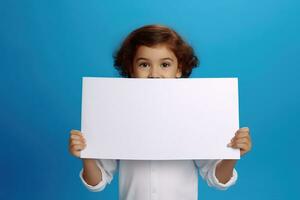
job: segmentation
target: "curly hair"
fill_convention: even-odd
[[[135,55],[138,48],[143,45],[148,47],[152,47],[158,45],[165,45],[174,53],[177,58],[178,62],[178,66],[180,67],[182,74],[181,78],[186,78],[190,76],[192,69],[199,65],[199,60],[195,54],[193,48],[183,40],[181,36],[176,32],[172,29],[168,27],[160,25],[148,25],[139,28],[131,32],[125,39],[118,50],[113,54],[114,62],[114,66],[122,77],[130,78],[130,73],[132,72],[133,60]]]

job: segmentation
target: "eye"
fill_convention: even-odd
[[[160,65],[164,68],[166,68],[170,66],[170,63],[163,63]]]
[[[148,67],[150,65],[147,63],[141,63],[137,66],[144,68]]]

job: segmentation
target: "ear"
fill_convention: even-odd
[[[181,67],[178,67],[177,73],[176,74],[176,78],[180,78],[182,75]]]

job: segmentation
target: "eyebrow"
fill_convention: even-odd
[[[169,60],[173,61],[173,59],[169,57],[165,57],[167,58],[163,58],[160,60]]]
[[[136,59],[136,62],[140,60],[149,60],[149,59],[141,57],[140,57]]]
[[[136,59],[136,62],[140,60],[151,60],[143,57],[140,57]],[[159,59],[161,60],[171,60],[173,63],[174,60],[172,58],[168,57],[164,58]]]

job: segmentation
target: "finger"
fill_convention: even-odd
[[[232,138],[230,142],[231,143],[233,143],[237,141],[238,140],[242,140],[240,139],[245,140],[246,140],[250,142],[251,141],[249,137],[245,136],[246,137],[240,137],[236,136]]]
[[[71,134],[70,139],[73,140],[81,140],[85,141],[85,139],[83,135],[82,134],[78,135],[80,134]]]
[[[82,133],[80,131],[76,130],[72,130],[70,133],[73,135],[82,135]]]
[[[77,135],[82,136],[82,133],[78,130],[72,130],[70,131],[71,135]]]
[[[73,134],[69,137],[74,140],[78,140],[82,139],[82,136],[80,136],[76,134]]]
[[[245,143],[233,143],[232,146],[232,148],[240,149],[246,151],[249,149],[249,145]]]
[[[84,137],[83,136],[75,135],[71,135],[70,139],[73,140],[80,140],[85,142],[86,141]]]
[[[77,145],[79,144],[86,145],[86,142],[82,140],[73,140],[70,142],[70,146]]]
[[[235,136],[234,140],[242,139],[243,138],[247,139],[249,143],[251,143],[251,139],[250,135],[245,135],[247,136],[242,135],[238,135],[236,136]]]
[[[80,157],[80,153],[82,153],[80,151],[72,150],[70,150],[70,152],[73,156],[78,157]]]
[[[251,130],[247,127],[243,127],[239,129],[238,132],[249,132]]]
[[[79,144],[77,145],[73,145],[71,149],[73,151],[82,151],[86,146],[87,145]]]
[[[236,132],[234,137],[245,137],[249,136],[249,132]]]
[[[234,142],[231,143],[245,143],[249,144],[249,139],[245,137],[243,138],[238,138],[232,141]]]
[[[86,145],[86,142],[84,138],[78,139],[71,139],[70,137],[69,143],[69,147],[72,147],[74,145],[81,144]]]

